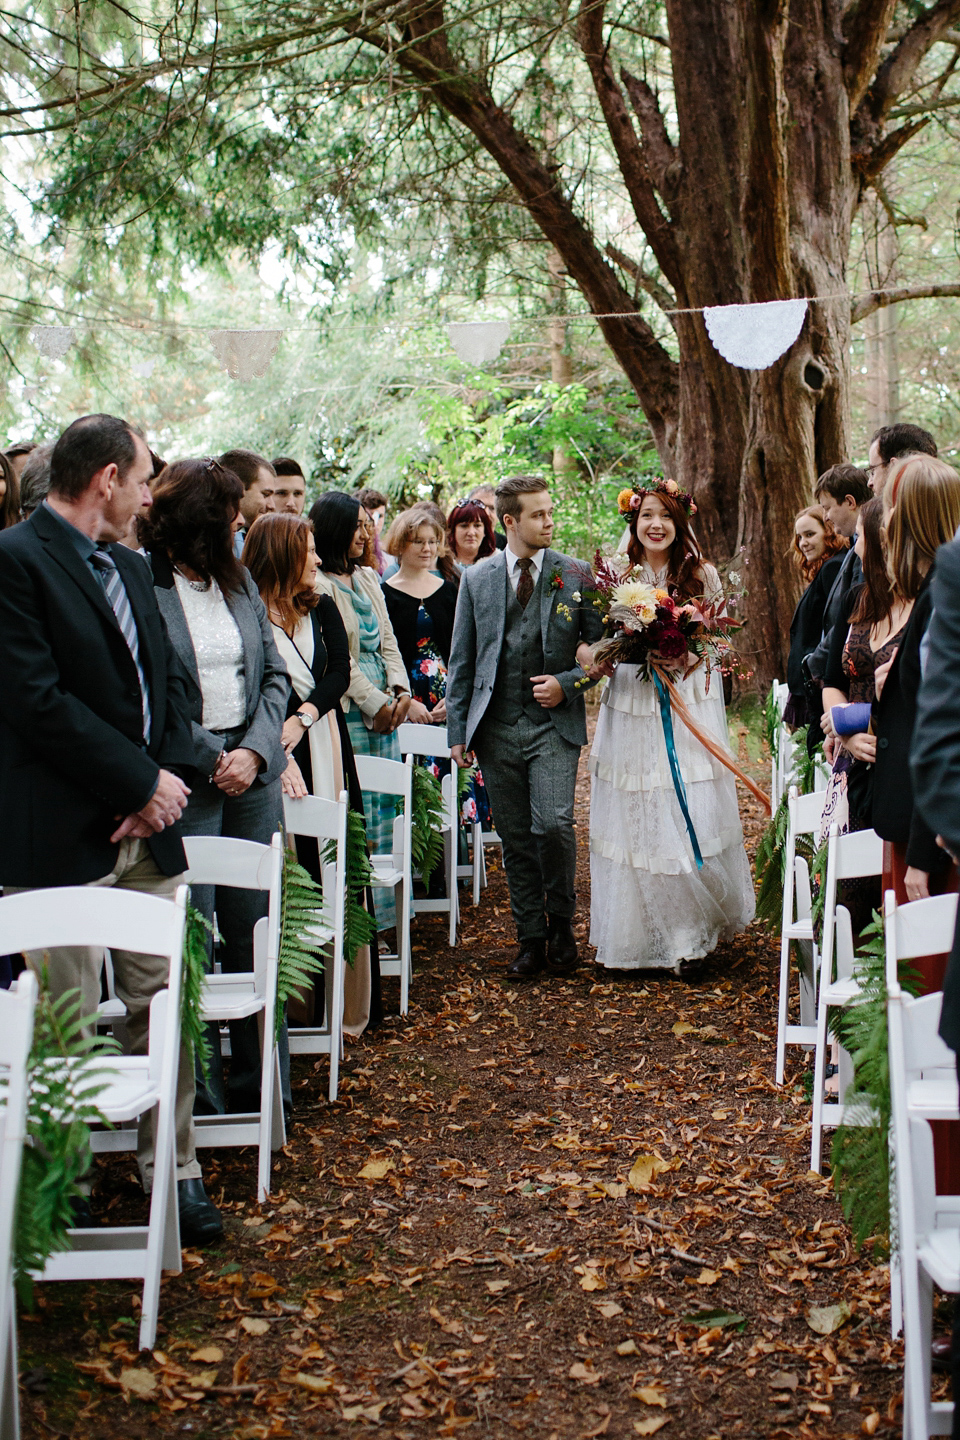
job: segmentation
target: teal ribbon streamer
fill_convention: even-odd
[[[675,745],[669,694],[660,676],[654,670],[653,681],[659,702],[667,752],[675,791],[687,828],[697,867],[700,870],[704,864],[695,830],[689,812],[685,787],[682,777]]]

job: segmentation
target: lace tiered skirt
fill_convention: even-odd
[[[637,680],[635,666],[620,665],[605,691],[591,755],[591,943],[597,947],[597,963],[616,969],[677,968],[682,960],[701,958],[746,927],[754,916],[755,900],[750,868],[744,848],[735,782],[732,774],[712,758],[675,714],[672,727],[689,809],[704,863],[698,871],[671,775],[659,706],[652,682]],[[714,674],[707,694],[705,673],[699,669],[679,685],[680,693],[699,726],[727,746],[726,721],[720,677]]]

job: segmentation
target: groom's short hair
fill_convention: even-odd
[[[534,475],[520,475],[503,479],[497,486],[494,492],[498,520],[503,524],[506,514],[518,519],[522,512],[522,495],[538,494],[549,490],[548,484],[542,476]]]

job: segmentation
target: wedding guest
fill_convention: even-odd
[[[485,482],[471,489],[468,499],[472,501],[479,501],[486,511],[494,533],[494,543],[497,550],[502,550],[506,547],[507,538],[504,532],[496,528],[498,518],[496,506],[496,492],[493,486]]]
[[[298,462],[290,457],[280,456],[271,461],[276,477],[274,489],[274,508],[279,513],[287,513],[299,516],[303,513],[306,495],[306,482],[304,474]]]
[[[822,636],[824,614],[828,596],[842,566],[846,550],[844,539],[833,530],[820,505],[804,508],[796,517],[792,553],[797,569],[807,585],[793,616],[790,631],[790,646],[787,670],[788,698],[784,711],[784,722],[795,728],[808,725],[820,717],[819,697],[812,694],[803,669],[803,661],[816,647]]]
[[[922,453],[937,458],[938,450],[934,437],[924,429],[911,423],[897,423],[892,425],[880,427],[871,438],[869,449],[868,482],[876,498],[881,498],[894,462],[909,454]]]
[[[267,610],[278,652],[286,665],[292,687],[281,739],[289,759],[281,781],[284,793],[296,797],[312,794],[335,802],[347,788],[352,808],[363,815],[363,799],[344,713],[339,703],[350,685],[350,654],[346,631],[334,599],[316,591],[318,565],[312,527],[308,518],[286,513],[262,515],[251,527],[242,556]],[[382,1018],[378,965],[364,946],[345,972],[344,1031],[355,1035]],[[294,843],[301,863],[322,884],[318,842],[299,836]],[[310,1009],[298,1018],[305,1024],[319,1023],[323,1004],[323,981],[306,1001]],[[291,1007],[292,1019],[300,1007]]]
[[[932,606],[931,574],[938,548],[952,540],[960,524],[960,477],[952,467],[925,454],[902,457],[888,477],[883,496],[888,572],[894,593],[914,600],[898,651],[884,671],[875,677],[878,697],[873,709],[873,726],[877,739],[872,812],[872,826],[885,842],[884,889],[895,888],[899,901],[915,900],[956,887],[950,862],[914,803],[909,764],[921,677],[920,648],[930,622]]]
[[[815,498],[833,529],[850,544],[827,598],[823,619],[823,633],[815,649],[806,656],[802,669],[814,685],[821,685],[829,651],[829,637],[835,623],[848,611],[851,588],[862,582],[862,569],[854,544],[857,520],[861,506],[872,497],[866,472],[850,464],[840,464],[832,467],[819,477],[815,487]],[[815,743],[820,743],[823,734],[817,725]]]
[[[20,505],[23,518],[27,519],[46,497],[50,489],[51,461],[54,445],[49,443],[32,447],[25,461],[20,478]]]
[[[333,599],[344,623],[350,650],[350,684],[341,701],[355,753],[400,759],[395,729],[405,719],[426,723],[430,715],[424,706],[410,697],[410,682],[388,616],[377,571],[360,563],[367,543],[367,515],[356,496],[328,490],[314,504],[310,512],[317,554],[322,568],[316,582],[318,592]],[[363,794],[368,841],[376,853],[390,849],[396,808],[392,798]],[[382,892],[377,897],[378,924],[382,930],[395,924],[393,897]]]
[[[388,563],[382,545],[382,534],[388,502],[388,497],[373,487],[364,487],[359,493],[358,498],[372,524],[372,542],[373,554],[375,558],[373,562],[365,560],[365,564],[372,565],[382,577]]]
[[[459,585],[461,570],[459,565],[448,548],[446,537],[447,524],[445,515],[441,508],[430,500],[420,500],[411,508],[426,516],[435,525],[439,526],[442,538],[438,546],[437,555],[433,573],[440,578]],[[397,559],[391,556],[385,565],[381,575],[382,580],[388,580],[396,574],[399,568]]]
[[[24,441],[16,443],[8,448],[4,453],[13,468],[16,477],[19,481],[22,476],[23,467],[28,457],[37,447],[35,442]]]
[[[253,580],[233,552],[234,532],[244,494],[241,478],[214,459],[185,459],[168,466],[154,487],[152,506],[142,526],[154,578],[154,590],[172,642],[185,669],[198,773],[181,826],[184,835],[223,835],[269,844],[282,822],[281,777],[288,763],[282,737],[290,686],[264,606]],[[210,1079],[198,1082],[199,1113],[251,1112],[260,1109],[260,1051],[256,1017],[232,1022],[230,1073],[225,1085],[217,1025],[212,1025]],[[253,926],[268,911],[265,893],[225,887],[193,886],[193,902],[211,921],[215,910],[222,939],[220,959],[224,972],[253,971]]]
[[[19,523],[21,517],[21,511],[18,476],[12,464],[5,455],[0,454],[0,531]]]
[[[232,449],[220,456],[218,464],[238,476],[242,483],[243,492],[240,502],[240,525],[235,534],[233,542],[234,552],[237,558],[241,556],[246,531],[262,513],[274,511],[276,507],[274,497],[276,476],[271,462],[258,453],[244,449]]]
[[[462,569],[496,553],[493,528],[486,508],[479,500],[463,499],[453,505],[447,518],[446,538],[449,551]]]

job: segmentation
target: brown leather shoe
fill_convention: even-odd
[[[571,920],[567,918],[548,916],[548,935],[547,962],[549,969],[558,974],[566,974],[572,972],[579,963],[578,947]]]
[[[546,962],[546,941],[543,937],[520,941],[519,951],[507,966],[506,977],[511,980],[521,980],[532,979],[543,970]]]

